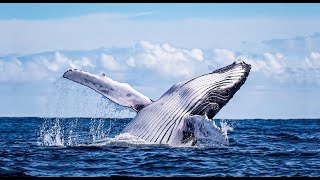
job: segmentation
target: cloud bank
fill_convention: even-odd
[[[141,78],[148,74],[148,78],[161,81],[181,81],[200,75],[229,64],[238,59],[241,59],[252,65],[252,72],[273,80],[277,82],[307,83],[315,85],[320,85],[320,79],[316,77],[320,69],[320,52],[312,52],[306,55],[303,59],[295,60],[291,59],[290,54],[274,53],[266,52],[256,55],[235,52],[229,49],[215,49],[187,48],[175,47],[167,43],[157,43],[146,41],[140,41],[132,46],[125,48],[103,48],[86,51],[57,51],[32,54],[23,56],[11,55],[0,57],[0,81],[4,82],[9,81],[15,81],[19,82],[28,81],[53,80],[62,76],[63,72],[69,69],[81,69],[95,73],[105,73],[109,76],[122,81],[128,81]]]

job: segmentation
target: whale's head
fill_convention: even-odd
[[[205,90],[201,95],[201,97],[194,107],[191,114],[198,115],[207,115],[208,118],[211,119],[220,111],[222,107],[226,105],[229,101],[245,82],[249,74],[251,67],[251,65],[244,62],[244,61],[239,60],[225,67],[216,70],[211,73],[201,76],[198,81],[201,86],[198,87]],[[209,87],[201,85],[205,83],[210,85]],[[203,87],[208,87],[204,88]]]

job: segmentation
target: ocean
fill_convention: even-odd
[[[164,145],[147,144],[128,139],[114,138],[133,119],[127,118],[123,119],[89,118],[69,118],[1,117],[0,122],[0,176],[28,176],[51,177],[73,177],[130,176],[139,177],[146,176],[150,177],[159,176],[163,177],[180,176],[205,177],[209,176],[220,177],[272,177],[285,176],[292,177],[301,176],[320,177],[320,119],[292,119],[282,120],[278,119],[224,120],[234,130],[228,131],[229,145],[224,145],[206,141],[198,141],[195,146],[175,147]],[[222,120],[215,120],[218,126]]]

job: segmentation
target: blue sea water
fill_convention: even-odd
[[[233,131],[229,131],[228,135],[230,143],[226,146],[209,142],[198,142],[194,147],[172,147],[165,145],[157,145],[143,144],[136,142],[124,141],[114,138],[132,119],[69,118],[26,118],[22,117],[10,118],[1,117],[0,122],[0,176],[52,176],[56,177],[69,176],[166,176],[233,176],[237,177],[250,176],[290,176],[307,176],[316,177],[320,176],[320,119],[312,119],[265,120],[261,119],[251,120],[227,120],[228,125],[233,127]],[[216,120],[218,125],[221,120]]]

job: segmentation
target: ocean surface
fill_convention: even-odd
[[[172,147],[165,145],[153,145],[116,136],[132,119],[69,118],[9,118],[1,117],[0,122],[0,176],[52,176],[56,177],[67,176],[88,176],[92,177],[107,176],[160,176],[164,177],[175,176],[213,176],[217,177],[232,176],[236,177],[277,176],[303,176],[320,177],[320,119],[313,119],[265,120],[261,119],[249,120],[224,120],[233,130],[228,132],[229,142],[228,146],[206,141],[199,141],[195,146],[177,147]],[[218,126],[221,120],[215,120]]]

